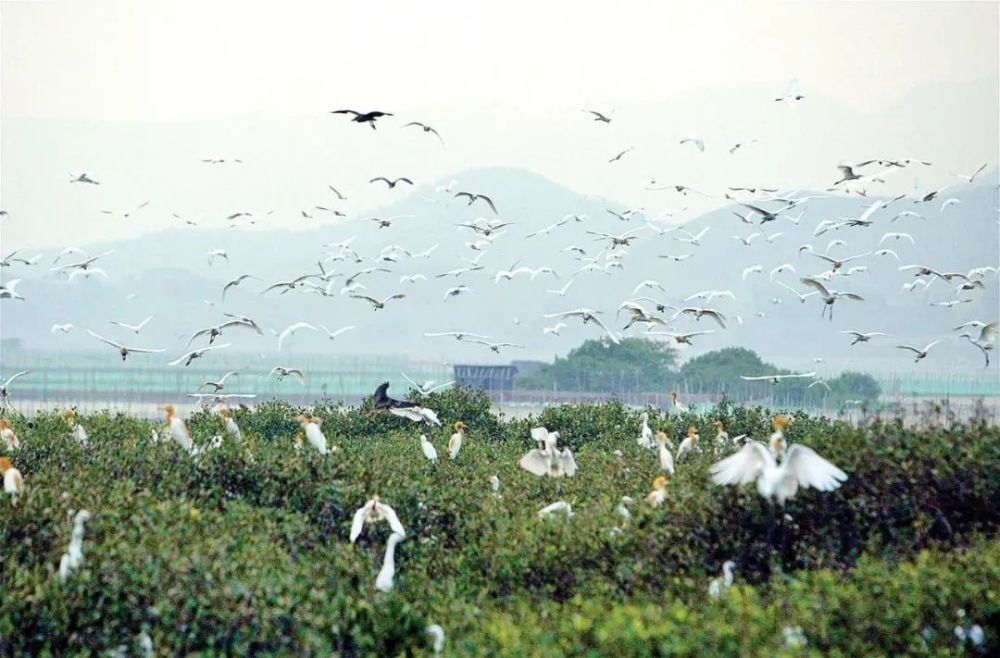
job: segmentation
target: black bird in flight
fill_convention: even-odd
[[[391,180],[385,177],[375,177],[368,182],[373,183],[377,181],[384,181],[387,185],[389,189],[393,189],[399,182],[404,182],[412,186],[413,184],[412,180],[405,177],[401,177]]]
[[[345,200],[348,198],[345,196],[333,186],[328,184],[328,188],[335,193],[340,200]]]
[[[475,201],[480,199],[485,201],[496,215],[498,212],[491,198],[483,194],[471,193],[462,191],[456,193],[452,198],[457,198],[461,196],[467,197],[469,200],[468,205],[471,206]]]
[[[594,116],[593,120],[599,122],[610,123],[611,121],[610,113],[606,115],[600,112],[592,110],[585,110]]]
[[[397,408],[405,408],[418,406],[417,404],[409,401],[398,400],[391,398],[386,394],[389,387],[389,382],[384,382],[377,387],[373,396],[373,411],[379,411]]]
[[[352,121],[360,123],[368,123],[373,130],[377,129],[375,123],[378,118],[385,116],[393,116],[393,114],[380,111],[372,111],[363,113],[348,109],[332,111],[329,113],[338,114],[350,114],[354,115]]]

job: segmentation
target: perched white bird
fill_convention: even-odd
[[[173,405],[168,404],[163,408],[166,415],[166,422],[172,438],[178,443],[184,451],[190,454],[195,454],[194,446],[187,427],[183,419],[176,415],[176,411]]]
[[[328,444],[327,440],[320,427],[322,419],[313,416],[299,415],[295,418],[300,422],[300,426],[306,438],[309,442],[321,455],[325,456],[329,454]]]
[[[757,441],[748,441],[740,451],[712,465],[710,469],[713,482],[720,485],[739,485],[756,482],[758,493],[766,499],[783,506],[785,501],[794,497],[799,488],[814,488],[826,492],[836,490],[848,477],[844,472],[809,448],[800,444],[794,444],[789,447],[780,464],[764,444]]]
[[[698,443],[699,437],[697,430],[694,426],[689,426],[685,439],[683,439],[678,448],[677,459],[679,461],[683,460],[688,454],[696,452],[696,453],[700,453],[701,449]]]
[[[425,632],[432,637],[432,647],[435,654],[439,654],[443,651],[445,640],[445,633],[442,627],[437,624],[433,624],[426,627]]]
[[[736,563],[731,560],[726,560],[723,565],[723,573],[722,577],[713,579],[710,583],[708,593],[712,599],[718,600],[724,591],[729,589],[732,585],[734,580],[733,571]]]
[[[658,457],[661,470],[672,477],[675,472],[674,460],[670,451],[666,446],[667,436],[665,432],[659,431],[655,435],[655,442],[658,446]],[[678,457],[681,457],[679,452]]]
[[[72,409],[66,409],[62,414],[64,419],[71,428],[75,440],[82,445],[86,445],[89,441],[89,437],[84,427],[77,421],[75,413]]]
[[[69,576],[81,566],[83,562],[82,544],[84,537],[84,524],[91,519],[91,513],[86,510],[81,510],[75,514],[71,539],[67,551],[61,558],[59,569],[59,581],[65,583]]]
[[[545,506],[537,512],[540,519],[558,513],[564,513],[567,519],[572,518],[573,513],[571,504],[565,501],[558,501]]]
[[[374,523],[384,520],[388,522],[393,533],[405,537],[406,532],[394,509],[385,503],[380,502],[380,496],[376,495],[354,513],[349,537],[350,543],[354,543],[360,535],[365,523]]]
[[[536,427],[531,430],[531,438],[538,443],[539,447],[528,452],[518,461],[518,465],[523,469],[537,476],[562,477],[573,477],[577,470],[577,465],[571,451],[567,448],[562,450],[557,449],[558,432],[549,432],[545,427]]]
[[[7,451],[12,451],[20,449],[20,442],[9,421],[7,418],[0,418],[0,436]]]
[[[461,421],[456,421],[453,425],[454,432],[450,437],[448,445],[450,459],[452,460],[456,459],[461,448],[464,439],[467,426]]]
[[[9,495],[13,506],[16,506],[19,497],[23,491],[23,477],[21,473],[17,468],[13,467],[11,460],[7,457],[0,457],[0,476],[2,476],[4,488],[4,492]]]
[[[395,571],[395,551],[397,544],[405,539],[405,535],[393,532],[387,540],[385,552],[382,566],[375,580],[375,588],[380,591],[386,593],[392,590]]]
[[[641,425],[639,438],[637,440],[638,446],[645,448],[651,448],[653,445],[653,432],[648,423],[649,417],[648,412],[643,412],[640,416]]]
[[[223,422],[226,432],[235,442],[242,442],[242,433],[236,421],[232,417],[231,412],[228,408],[223,408],[218,411],[220,418]]]
[[[681,413],[686,413],[689,409],[688,405],[680,402],[678,394],[676,390],[671,391],[672,405],[675,410]]]
[[[660,475],[653,481],[653,490],[647,495],[646,499],[647,503],[654,507],[660,506],[666,500],[666,491],[670,481],[670,476],[666,475]]]
[[[430,462],[435,463],[437,462],[438,456],[437,451],[424,434],[421,434],[420,441],[421,449],[424,455]]]

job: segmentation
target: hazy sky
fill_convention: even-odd
[[[649,178],[719,191],[727,184],[769,183],[782,187],[821,187],[835,180],[837,163],[870,157],[924,157],[942,164],[921,183],[938,184],[954,171],[969,171],[997,155],[998,3],[825,3],[505,2],[493,8],[467,2],[183,2],[0,2],[0,44],[4,146],[0,192],[13,220],[3,226],[6,240],[40,246],[58,244],[63,229],[86,217],[91,235],[114,239],[166,226],[182,194],[164,183],[166,162],[182,161],[197,169],[197,158],[215,154],[247,157],[248,180],[283,180],[253,167],[252,156],[274,162],[284,142],[262,136],[270,122],[295,120],[316,133],[293,138],[341,154],[326,170],[330,180],[358,179],[353,210],[360,211],[385,201],[363,178],[370,174],[410,175],[423,183],[469,167],[498,164],[531,168],[578,190],[648,207],[709,206],[718,201],[670,198],[641,189]],[[449,148],[430,151],[421,134],[375,138],[367,129],[325,112],[343,107],[394,111],[401,120],[378,131],[397,131],[405,120],[423,120],[439,128]],[[165,123],[180,127],[168,145],[157,146],[157,163],[131,149],[136,133],[108,135],[109,126],[138,130],[155,142]],[[106,185],[92,202],[68,198],[67,172],[92,171]],[[99,217],[99,207],[121,207],[151,197],[151,217],[129,224]],[[807,100],[790,112],[773,101],[795,76]],[[276,213],[275,224],[296,222],[292,209],[305,203],[293,180],[285,185],[287,212]],[[583,108],[617,109],[610,126],[590,122]],[[689,135],[706,139],[704,155],[676,143]],[[734,141],[761,139],[733,158],[726,151]],[[208,198],[184,197],[185,210],[196,214]],[[605,160],[629,146],[636,150],[612,168]],[[150,173],[143,182],[125,176],[139,167]],[[307,169],[309,156],[293,165]],[[203,132],[184,133],[189,123]]]

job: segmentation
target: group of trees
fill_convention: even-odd
[[[791,372],[765,362],[751,349],[732,347],[706,353],[688,361],[677,369],[677,352],[666,343],[640,338],[625,338],[618,345],[606,340],[589,340],[560,358],[536,371],[517,378],[517,388],[526,389],[618,394],[618,395],[661,392],[675,388],[689,394],[724,396],[738,401],[771,398],[779,391],[782,402],[805,405],[848,400],[874,401],[880,396],[880,387],[869,374],[847,372],[809,388],[812,379],[792,379],[783,381],[777,391],[770,382],[748,382],[740,379],[740,375],[787,374]]]

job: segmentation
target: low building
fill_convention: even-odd
[[[512,365],[483,365],[455,364],[454,369],[454,379],[457,386],[474,389],[481,389],[488,393],[510,393],[513,389],[515,376],[519,369]]]

